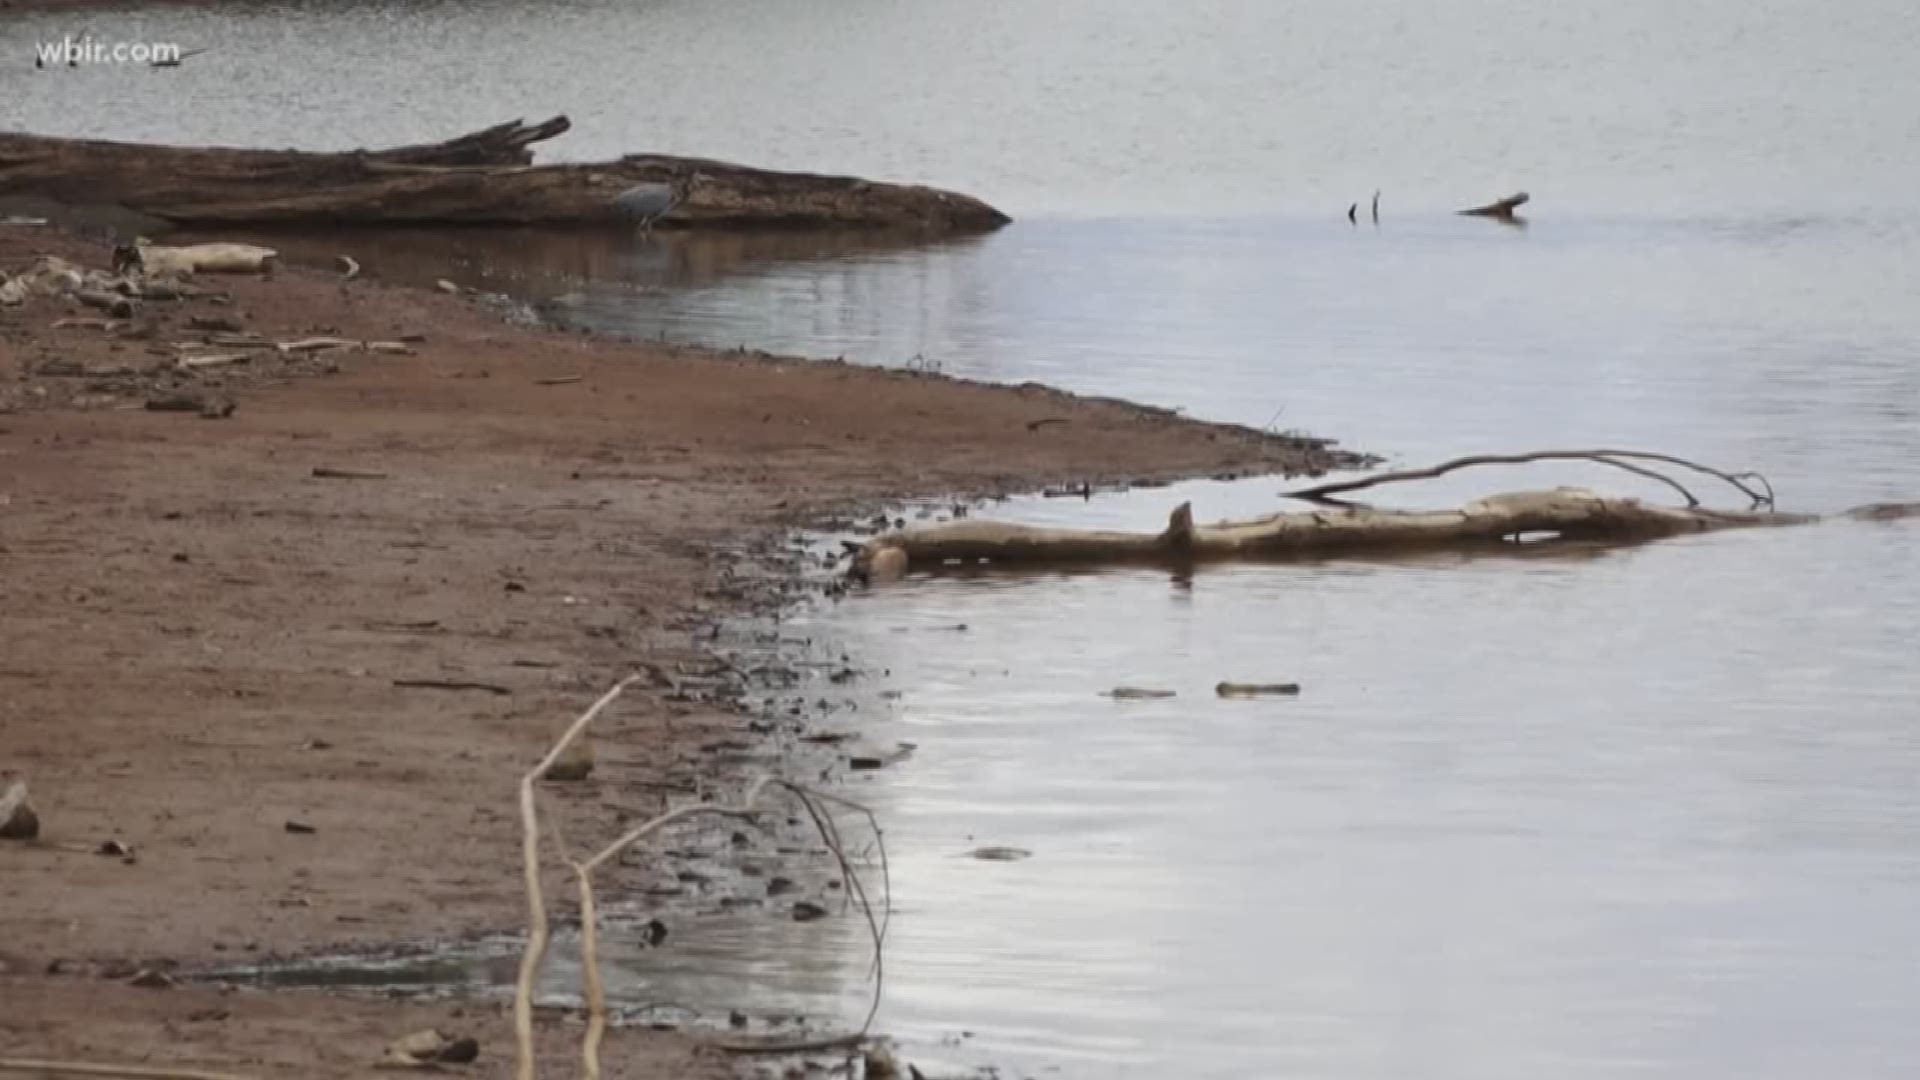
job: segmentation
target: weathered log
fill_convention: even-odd
[[[47,137],[29,134],[0,132],[0,172],[11,195],[39,195],[68,202],[118,203],[137,208],[140,199],[123,197],[146,185],[160,184],[153,201],[167,204],[204,186],[266,189],[348,181],[365,175],[369,166],[456,167],[514,167],[532,164],[531,144],[565,132],[571,124],[563,115],[535,125],[516,120],[440,142],[372,151],[317,152],[218,147],[189,147]],[[63,185],[63,180],[79,183],[81,191]]]
[[[564,116],[535,125],[514,122],[441,143],[384,150],[329,153],[148,145],[0,133],[0,191],[76,204],[115,204],[179,224],[513,225],[630,227],[613,199],[636,184],[698,178],[685,202],[659,222],[664,227],[883,227],[924,232],[984,231],[1008,222],[1006,215],[970,196],[924,187],[873,182],[851,177],[777,172],[718,161],[643,154],[605,163],[531,165],[528,145],[567,129]]]
[[[1521,191],[1507,197],[1485,205],[1459,211],[1458,215],[1488,217],[1508,221],[1516,220],[1516,209],[1530,201],[1530,196],[1526,191]]]
[[[200,273],[254,273],[270,271],[277,256],[276,250],[255,245],[236,243],[207,243],[178,247],[149,244],[142,239],[133,245],[126,260],[145,274],[156,276],[190,276]],[[116,251],[116,263],[124,258]]]
[[[570,120],[563,115],[535,124],[515,120],[441,142],[393,148],[370,155],[375,160],[386,163],[428,166],[496,166],[529,165],[533,159],[532,144],[558,136],[571,128]]]
[[[1188,503],[1174,510],[1167,529],[1157,534],[1049,528],[967,519],[881,536],[867,542],[855,555],[852,573],[867,579],[886,579],[909,571],[985,563],[1002,567],[1084,564],[1139,564],[1179,566],[1227,559],[1280,560],[1444,550],[1508,550],[1523,537],[1535,545],[1554,542],[1639,542],[1717,530],[1810,524],[1819,516],[1763,510],[1733,511],[1659,506],[1631,498],[1606,497],[1581,488],[1562,487],[1549,491],[1511,493],[1480,499],[1457,510],[1416,511],[1348,508],[1275,514],[1248,521],[1194,526]],[[1920,515],[1920,504],[1879,504],[1849,512],[1847,516],[1880,520]]]

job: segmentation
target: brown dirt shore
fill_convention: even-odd
[[[561,724],[637,662],[698,662],[701,628],[778,590],[770,537],[827,513],[903,496],[1001,492],[1055,483],[1235,471],[1320,471],[1340,463],[1324,445],[1191,422],[1121,403],[841,366],[630,344],[513,328],[464,299],[289,269],[272,280],[230,279],[231,305],[149,303],[130,336],[49,324],[74,312],[52,298],[0,310],[0,780],[27,777],[46,828],[37,844],[0,840],[0,1054],[219,1067],[261,1076],[362,1076],[388,1037],[435,1024],[481,1037],[480,1075],[506,1076],[512,1059],[504,1014],[492,1006],[374,1004],[315,994],[132,989],[123,980],[134,968],[205,965],[520,926],[514,784]],[[726,707],[638,693],[605,719],[595,779],[554,793],[582,838],[664,804],[650,780],[737,779],[702,747],[748,743],[773,768],[794,743]],[[165,348],[194,316],[225,315],[271,336],[424,337],[413,353],[223,366],[195,379],[239,403],[224,420],[139,408],[168,379]],[[617,1031],[607,1056],[612,1075],[700,1076],[729,1066],[672,1033]],[[46,251],[100,267],[105,247],[41,229],[0,229],[0,269],[18,271]],[[397,688],[399,679],[465,679],[497,685],[504,693]],[[109,838],[132,846],[133,862],[91,853]],[[320,479],[315,468],[379,473],[384,479]]]

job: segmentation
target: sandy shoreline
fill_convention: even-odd
[[[1322,470],[1337,462],[1325,447],[1037,388],[1003,388],[869,369],[622,343],[514,328],[459,298],[288,269],[273,280],[230,279],[231,305],[148,303],[145,336],[112,337],[96,328],[47,329],[70,311],[53,299],[0,310],[0,777],[27,777],[46,826],[40,846],[0,842],[0,1056],[141,1060],[300,1076],[359,1074],[386,1038],[438,1022],[482,1038],[481,1074],[505,1076],[510,1060],[504,1018],[490,1006],[390,1006],[315,995],[133,990],[120,982],[133,967],[199,966],[520,926],[512,784],[557,728],[637,662],[701,664],[698,636],[720,615],[774,604],[793,584],[773,548],[782,530],[883,500],[1206,473]],[[580,844],[661,807],[677,784],[737,780],[745,768],[702,747],[748,744],[758,768],[778,768],[804,726],[770,732],[725,704],[637,693],[605,721],[595,779],[552,793]],[[237,365],[195,378],[238,406],[225,420],[143,409],[189,316],[226,316],[272,337],[423,338],[409,355],[349,353],[322,361]],[[727,1066],[668,1033],[623,1031],[608,1062],[615,1075],[690,1075]],[[105,247],[37,229],[0,229],[0,269],[19,271],[43,250],[103,266]],[[452,692],[395,686],[411,679],[470,679],[505,691]],[[133,847],[133,863],[88,853],[110,838]],[[381,479],[321,479],[315,468],[380,475]]]

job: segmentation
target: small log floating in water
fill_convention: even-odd
[[[1458,211],[1461,216],[1487,217],[1510,222],[1518,220],[1516,212],[1518,208],[1530,201],[1529,193],[1522,191],[1485,205]]]

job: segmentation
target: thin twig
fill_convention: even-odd
[[[254,1078],[230,1073],[173,1068],[48,1060],[0,1058],[0,1072],[19,1072],[119,1078],[126,1080],[254,1080]]]
[[[1643,476],[1671,487],[1685,499],[1687,506],[1691,509],[1700,507],[1700,500],[1688,489],[1673,479],[1650,468],[1636,465],[1624,460],[1602,456],[1593,459],[1634,474]]]
[[[880,1004],[884,978],[883,958],[883,932],[873,913],[873,906],[858,875],[854,872],[839,841],[837,831],[833,831],[807,789],[782,781],[782,785],[799,799],[824,837],[829,837],[828,845],[838,864],[849,891],[856,896],[867,922],[874,944],[873,977],[874,988],[867,1013],[862,1022],[859,1033],[863,1037],[869,1032]]]
[[[391,684],[398,688],[433,689],[451,691],[483,691],[502,696],[512,695],[512,689],[496,684],[465,680],[415,679],[394,679]]]
[[[1585,450],[1548,450],[1517,454],[1490,454],[1461,457],[1428,468],[1381,473],[1353,480],[1329,483],[1283,493],[1288,497],[1331,505],[1343,505],[1342,501],[1330,496],[1394,482],[1432,479],[1463,468],[1494,464],[1519,464],[1551,460],[1586,460],[1621,468],[1629,468],[1620,459],[1657,461],[1686,468],[1722,480],[1748,497],[1753,508],[1774,506],[1773,488],[1762,475],[1752,472],[1730,473],[1675,456],[1643,451],[1615,449],[1589,449]],[[1762,490],[1749,486],[1749,481],[1757,482]],[[1629,469],[1645,475],[1643,470]]]

